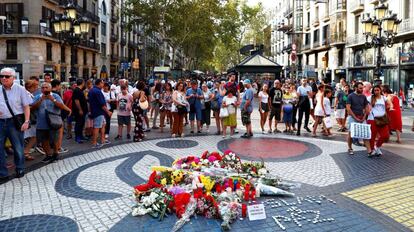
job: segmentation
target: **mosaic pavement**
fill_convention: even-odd
[[[266,204],[267,219],[259,221],[237,220],[232,226],[232,231],[282,231],[271,216],[281,216],[280,223],[289,231],[414,231],[414,171],[412,162],[385,151],[384,157],[372,159],[367,158],[361,148],[356,148],[356,156],[346,155],[346,145],[341,142],[308,138],[299,138],[280,135],[266,135],[248,140],[240,139],[229,139],[223,140],[217,136],[200,136],[181,139],[161,139],[113,146],[102,149],[76,153],[56,163],[38,168],[28,173],[24,178],[12,180],[0,186],[0,231],[170,231],[176,220],[176,216],[169,216],[161,222],[150,217],[131,217],[130,212],[133,204],[132,187],[143,182],[150,174],[149,168],[154,165],[170,165],[175,158],[191,155],[199,155],[204,151],[233,149],[245,160],[263,160],[271,173],[278,175],[285,179],[302,183],[301,188],[294,190],[299,198],[287,198],[259,199]],[[184,226],[183,231],[220,231],[220,221],[193,217],[191,222]],[[299,219],[300,226],[294,222],[291,214],[292,206],[305,212]]]

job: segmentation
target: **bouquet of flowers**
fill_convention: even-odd
[[[242,165],[242,172],[250,175],[256,177],[266,175],[267,171],[268,172],[266,168],[265,167],[263,159],[262,162],[253,162],[255,161],[249,162],[243,162]]]
[[[213,196],[204,194],[201,197],[197,198],[197,206],[196,213],[203,216],[207,218],[218,218],[219,214],[218,213],[218,205],[216,201]]]
[[[200,158],[192,156],[188,156],[188,157],[181,158],[174,161],[172,165],[173,168],[176,169],[185,169],[196,170],[200,170],[201,168],[200,162]]]
[[[238,216],[241,209],[241,205],[239,203],[235,202],[226,202],[224,201],[220,203],[219,207],[220,215],[223,221],[221,225],[222,229],[222,230],[226,231],[231,229],[231,228],[230,224],[235,220],[236,220]]]
[[[229,170],[241,171],[242,167],[241,159],[234,153],[232,151],[226,150],[224,153],[224,155],[221,161],[221,167],[224,168],[231,169]]]
[[[165,214],[170,201],[172,200],[172,196],[162,190],[162,189],[158,188],[154,188],[142,195],[141,194],[138,200],[137,198],[137,204],[133,207],[132,211],[132,215],[135,216],[141,216],[147,214],[151,215],[153,217],[158,218],[159,216],[160,220],[162,220]]]

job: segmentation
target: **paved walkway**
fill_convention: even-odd
[[[368,159],[361,147],[356,147],[356,153],[353,157],[347,154],[343,133],[337,133],[331,138],[311,138],[306,135],[300,137],[281,134],[260,134],[256,131],[253,139],[225,138],[206,134],[173,139],[168,138],[168,133],[150,132],[146,141],[138,143],[123,141],[114,143],[99,150],[92,150],[89,144],[75,145],[65,140],[65,145],[72,151],[62,156],[62,160],[46,166],[36,162],[29,163],[30,170],[24,178],[11,180],[0,185],[0,231],[169,231],[176,220],[176,216],[169,216],[163,222],[147,217],[131,217],[130,212],[133,204],[132,187],[145,181],[150,173],[149,168],[154,165],[170,165],[175,158],[191,155],[198,155],[205,151],[224,150],[230,148],[237,152],[244,160],[264,160],[270,172],[288,180],[299,182],[303,185],[294,191],[299,198],[266,198],[260,199],[266,206],[267,219],[259,221],[237,220],[232,226],[234,231],[282,231],[271,216],[285,216],[285,220],[279,220],[288,231],[414,231],[414,137],[412,132],[406,132],[402,145],[391,142],[385,145],[383,157]],[[220,221],[193,217],[182,231],[220,231]],[[309,212],[294,216],[300,218],[300,226],[292,221],[289,211],[294,207]],[[412,111],[406,111],[404,118],[404,125],[409,126]],[[258,114],[254,114],[253,121],[257,125]]]

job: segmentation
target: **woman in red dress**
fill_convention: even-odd
[[[390,121],[389,126],[390,131],[396,131],[397,137],[396,143],[401,143],[400,136],[401,138],[402,128],[402,114],[400,106],[400,102],[398,96],[394,95],[388,85],[383,85],[383,90],[384,96],[388,97],[387,98],[389,103],[391,103],[391,108],[390,106],[387,110],[387,115]]]

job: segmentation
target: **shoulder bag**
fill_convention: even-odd
[[[23,126],[25,119],[25,118],[24,114],[21,114],[15,115],[11,108],[9,104],[8,98],[4,88],[2,86],[3,97],[4,95],[5,102],[9,111],[12,116],[13,122],[16,129],[16,130],[20,131],[22,126]]]
[[[139,105],[142,110],[147,110],[149,106],[147,98],[144,94],[144,96],[142,96],[142,91],[140,92]]]
[[[46,119],[49,127],[51,130],[56,130],[60,129],[63,125],[63,123],[61,115],[50,111],[46,109],[45,111],[46,115]]]

